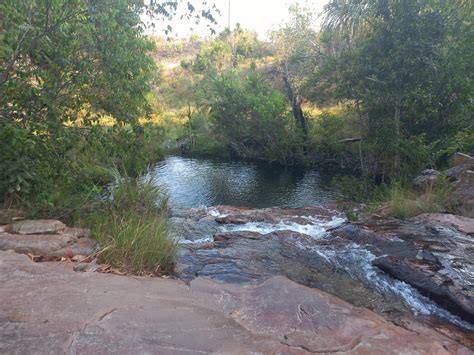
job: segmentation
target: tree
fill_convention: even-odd
[[[40,180],[33,176],[43,169],[38,166],[53,167],[56,171],[63,169],[73,130],[68,128],[71,122],[81,121],[85,126],[106,114],[114,117],[118,123],[136,125],[138,117],[149,112],[146,96],[150,89],[154,64],[148,53],[153,47],[144,34],[145,25],[141,19],[143,13],[153,16],[169,17],[177,9],[178,3],[136,0],[6,0],[0,3],[0,133],[3,139],[0,143],[0,196],[13,188],[20,191],[23,186],[31,186],[31,182]],[[199,11],[188,2],[188,16],[214,20],[211,9]],[[23,144],[32,147],[27,151],[30,155],[22,156],[21,150],[9,148]],[[13,170],[16,161],[25,163]],[[50,173],[44,173],[42,179],[46,178]]]
[[[292,19],[278,30],[272,33],[272,39],[278,61],[278,68],[284,83],[288,98],[292,106],[293,115],[297,124],[306,136],[308,135],[308,121],[302,109],[302,101],[303,97],[310,97],[316,95],[312,87],[308,85],[308,81],[315,68],[319,66],[321,59],[321,49],[318,39],[318,33],[314,26],[317,17],[315,13],[309,8],[295,4],[288,8]]]
[[[245,76],[234,69],[223,74],[214,77],[208,90],[211,117],[218,137],[226,142],[237,155],[243,158],[263,159],[270,161],[277,161],[283,164],[293,164],[299,156],[301,144],[300,136],[290,129],[291,122],[285,98],[282,94],[272,88],[255,70],[251,68]]]
[[[335,35],[335,40],[343,43],[333,57],[332,64],[326,68],[326,72],[337,85],[339,98],[354,102],[365,122],[364,132],[372,156],[371,169],[387,179],[399,179],[420,163],[410,165],[417,153],[423,151],[423,146],[430,144],[446,133],[433,129],[445,121],[445,128],[449,131],[466,125],[455,118],[458,114],[447,110],[443,104],[451,95],[448,82],[457,86],[454,80],[447,79],[456,72],[446,64],[453,60],[453,53],[447,53],[446,49],[451,47],[450,37],[454,35],[467,39],[468,31],[453,31],[453,23],[471,13],[473,7],[462,0],[451,6],[435,1],[381,0],[331,1],[326,8],[325,27]],[[463,108],[468,107],[469,84],[455,94],[464,98]],[[452,124],[448,124],[440,115],[453,116]],[[468,59],[463,65],[469,64]],[[430,163],[424,158],[425,164]],[[472,77],[466,82],[472,82]]]

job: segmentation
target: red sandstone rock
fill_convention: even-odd
[[[432,222],[436,224],[445,225],[456,228],[461,232],[467,234],[474,235],[474,219],[461,216],[451,215],[453,214],[433,213],[428,213],[426,214],[422,214],[416,217],[417,220],[427,221],[428,222]]]
[[[55,220],[24,220],[22,221],[14,222],[10,227],[10,232],[14,233],[26,235],[31,234],[54,234],[59,232],[65,229],[66,225],[59,221]]]
[[[342,352],[354,354],[469,354],[470,350],[439,333],[420,325],[414,332],[388,322],[371,311],[355,307],[323,292],[299,285],[283,277],[274,277],[258,285],[229,285],[198,278],[190,283],[189,288],[184,282],[152,278],[126,277],[93,273],[75,273],[69,263],[32,263],[26,256],[8,252],[0,252],[0,353],[99,353],[103,354],[122,353],[164,353],[171,354],[194,353],[279,353]]]

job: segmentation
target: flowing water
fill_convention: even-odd
[[[213,218],[220,216],[219,212],[210,206],[223,205],[257,208],[281,207],[327,206],[336,200],[339,195],[338,191],[330,186],[328,178],[311,169],[298,169],[269,165],[237,161],[232,162],[203,159],[195,159],[172,156],[159,163],[149,172],[149,176],[168,192],[172,209],[181,218],[174,218],[181,230],[182,245],[212,242],[212,234],[219,232],[255,232],[264,234],[281,231],[292,231],[308,237],[294,241],[294,260],[285,261],[287,270],[295,269],[293,280],[306,279],[303,283],[320,288],[317,283],[327,285],[325,290],[333,293],[355,304],[375,308],[371,303],[382,303],[404,304],[391,308],[408,309],[414,314],[434,315],[469,330],[474,330],[473,326],[459,319],[421,295],[412,287],[388,276],[372,265],[372,261],[375,257],[371,252],[354,243],[341,247],[332,246],[331,243],[319,244],[314,241],[332,238],[327,230],[345,222],[344,218],[337,216],[320,220],[310,217],[303,217],[299,223],[272,223],[255,222],[240,224],[218,225]],[[198,222],[191,219],[182,218],[190,208],[200,210],[207,217]],[[301,259],[312,260],[316,266],[301,265]],[[291,271],[286,275],[291,278]]]

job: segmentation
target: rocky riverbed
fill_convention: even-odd
[[[319,207],[288,209],[281,208],[253,209],[218,206],[175,211],[171,219],[181,243],[174,275],[178,280],[109,275],[87,272],[76,272],[80,261],[97,250],[86,230],[70,228],[57,221],[18,221],[0,228],[0,298],[0,353],[164,352],[169,353],[229,352],[326,353],[332,352],[367,353],[471,353],[473,349],[474,220],[445,214],[428,214],[409,221],[371,218],[351,224],[337,211]]]
[[[472,232],[474,220],[443,214],[422,215],[411,221],[372,218],[356,223],[348,223],[338,212],[320,208],[290,209],[242,209],[225,206],[218,206],[214,208],[182,211],[173,218],[179,234],[185,238],[176,267],[177,278],[189,281],[197,277],[205,277],[225,283],[246,284],[256,284],[276,275],[282,275],[298,283],[330,293],[354,305],[370,309],[394,322],[403,322],[406,318],[425,323],[446,323],[459,327],[460,333],[471,334],[474,329],[474,247]]]

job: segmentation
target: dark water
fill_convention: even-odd
[[[260,208],[277,206],[294,207],[323,205],[333,201],[338,195],[336,191],[329,186],[330,177],[322,177],[318,171],[312,169],[290,168],[273,165],[239,161],[224,161],[170,156],[156,165],[150,172],[151,177],[168,192],[172,206],[178,208],[188,208],[202,206],[225,205]]]

